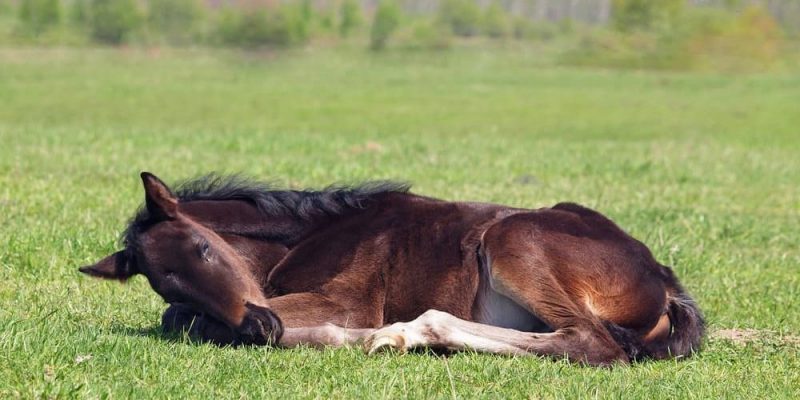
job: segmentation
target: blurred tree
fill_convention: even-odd
[[[311,0],[301,0],[298,5],[299,9],[299,16],[308,22],[312,20],[314,16],[314,7]]]
[[[396,3],[392,0],[382,0],[379,5],[375,15],[371,30],[370,47],[373,50],[381,50],[385,47],[388,40],[397,28],[400,20],[400,9]]]
[[[92,37],[97,41],[110,44],[120,44],[125,41],[130,33],[139,26],[141,19],[141,15],[139,11],[135,0],[92,0],[89,6],[89,21]]]
[[[72,23],[76,25],[81,26],[85,25],[88,20],[88,13],[87,0],[73,0],[69,12],[69,18]]]
[[[664,25],[670,25],[680,14],[685,4],[686,0],[614,0],[613,6],[612,19],[614,27],[618,30],[624,32],[634,30],[644,30],[658,28]]]
[[[488,37],[497,38],[507,37],[512,30],[511,21],[508,15],[500,1],[496,0],[487,8],[483,18],[483,30]]]
[[[445,25],[450,27],[453,33],[459,36],[473,36],[478,34],[480,30],[481,18],[481,12],[476,2],[472,0],[443,0],[440,5],[438,15],[439,21]]]
[[[452,44],[452,33],[448,27],[431,20],[420,19],[414,22],[412,26],[411,35],[408,45],[413,48],[432,50],[444,50],[450,48]]]
[[[361,9],[358,3],[354,0],[344,0],[341,6],[340,13],[341,18],[339,26],[339,32],[342,37],[347,37],[350,33],[361,25],[362,21]]]
[[[60,4],[59,0],[21,0],[19,15],[24,31],[29,34],[38,35],[59,23],[61,15]]]
[[[246,47],[277,46],[288,46],[303,43],[308,40],[308,23],[303,14],[302,6],[290,5],[285,5],[269,10],[265,7],[259,7],[254,10],[250,10],[238,8],[229,8],[223,11],[219,19],[216,32],[220,40],[224,44]]]
[[[305,7],[302,3],[300,7],[288,5],[280,7],[277,15],[287,30],[289,35],[289,39],[286,45],[296,45],[308,42],[310,34],[310,25],[314,16],[313,9],[310,0]]]
[[[195,29],[198,21],[202,19],[204,11],[203,5],[201,0],[157,0],[150,2],[148,21],[150,25],[170,43],[184,43],[190,41],[195,34]]]

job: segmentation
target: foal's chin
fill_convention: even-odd
[[[248,302],[246,305],[247,311],[240,326],[236,330],[239,336],[238,340],[240,344],[251,345],[276,345],[280,340],[283,334],[283,325],[281,321],[275,313],[268,309]]]

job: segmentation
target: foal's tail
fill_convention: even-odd
[[[664,277],[667,291],[667,304],[665,312],[669,319],[670,326],[668,335],[658,340],[650,342],[644,344],[644,352],[647,357],[656,359],[677,358],[686,357],[699,350],[705,333],[705,323],[702,313],[694,300],[686,293],[669,267],[661,266],[662,273]]]
[[[606,327],[612,336],[628,355],[630,359],[655,359],[684,358],[699,350],[705,333],[705,322],[702,314],[694,300],[686,293],[677,281],[669,268],[665,268],[667,277],[667,303],[665,313],[669,320],[669,328],[667,333],[652,341],[646,341],[633,331],[609,322],[605,322]]]
[[[664,339],[644,344],[646,356],[657,359],[686,357],[699,350],[705,331],[705,322],[702,314],[694,300],[678,286],[674,293],[668,293],[668,299],[667,314],[671,325],[669,335]]]

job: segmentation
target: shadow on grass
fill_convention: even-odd
[[[152,338],[174,342],[182,342],[191,339],[187,333],[171,332],[165,332],[160,325],[155,325],[148,327],[144,327],[134,328],[129,326],[125,326],[117,324],[113,324],[111,327],[111,332],[116,333],[120,333],[127,336]]]
[[[237,342],[221,341],[202,337],[185,329],[177,331],[173,330],[165,331],[161,325],[155,325],[148,327],[135,328],[128,326],[123,326],[118,324],[114,324],[110,327],[112,333],[133,337],[150,338],[172,343],[177,343],[196,346],[201,345],[210,345],[222,348],[225,347],[239,348],[260,347],[271,347]]]
[[[155,325],[148,327],[141,327],[137,328],[115,324],[111,326],[111,333],[120,334],[131,337],[149,338],[172,343],[178,343],[190,345],[200,345],[209,344],[221,347],[231,346],[234,347],[244,347],[241,345],[232,345],[228,343],[218,343],[211,340],[207,340],[198,336],[190,334],[187,330],[177,331],[165,331],[161,325]]]

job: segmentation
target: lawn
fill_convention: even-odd
[[[209,50],[79,49],[0,49],[0,398],[62,397],[209,398],[463,398],[800,398],[800,248],[800,75],[788,71],[769,74],[731,75],[579,69],[556,66],[548,48],[466,46],[443,53],[395,50],[379,56],[348,46],[255,54]],[[118,234],[143,198],[138,174],[150,170],[170,182],[211,171],[243,172],[285,187],[302,188],[386,178],[413,182],[415,192],[444,198],[495,202],[535,208],[570,199],[601,210],[650,246],[660,261],[672,266],[706,313],[712,335],[702,352],[687,360],[642,363],[608,369],[594,369],[536,357],[514,358],[465,353],[442,357],[427,353],[368,357],[359,349],[314,349],[220,348],[160,334],[158,322],[165,305],[140,276],[121,286],[80,276],[76,269],[118,248]],[[758,329],[756,339],[740,344],[713,335],[721,329]]]

